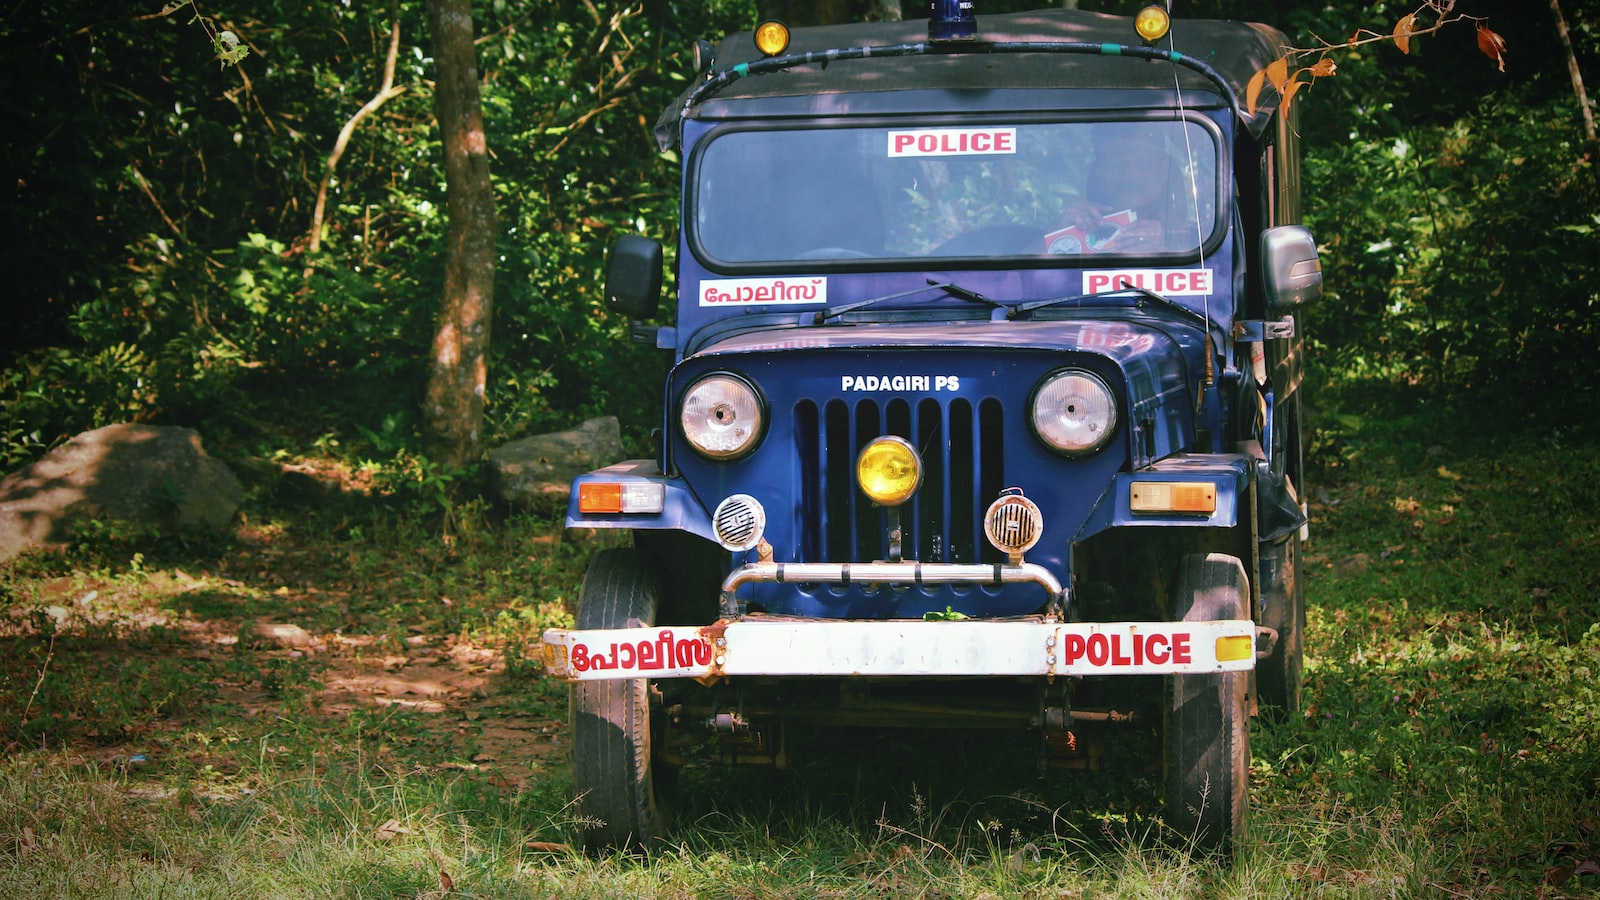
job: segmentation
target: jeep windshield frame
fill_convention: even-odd
[[[1231,193],[1222,132],[1215,122],[1200,113],[1097,116],[974,111],[968,113],[769,123],[731,122],[715,124],[696,140],[686,167],[686,237],[690,251],[708,270],[730,274],[819,271],[1053,267],[1193,260],[1216,249],[1230,220]]]
[[[1045,10],[981,17],[982,41],[927,42],[925,19],[800,28],[785,56],[763,57],[749,32],[734,34],[718,44],[710,64],[663,113],[653,130],[663,151],[678,145],[687,120],[738,116],[746,101],[759,100],[767,116],[791,115],[812,118],[861,112],[874,95],[899,94],[886,107],[902,111],[951,109],[950,102],[963,93],[997,97],[1008,92],[1033,95],[1045,109],[1061,109],[1049,99],[1071,88],[1074,108],[1163,109],[1225,107],[1258,140],[1276,116],[1281,99],[1276,91],[1262,91],[1242,105],[1251,78],[1284,55],[1290,45],[1281,32],[1256,22],[1193,20],[1176,23],[1160,46],[1132,46],[1127,18],[1102,14]],[[1107,97],[1132,92],[1140,99]]]

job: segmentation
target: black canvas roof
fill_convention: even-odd
[[[1218,87],[1198,71],[1173,63],[1094,54],[972,52],[890,56],[807,64],[777,72],[740,78],[704,97],[694,110],[685,108],[699,80],[663,115],[656,132],[665,144],[674,141],[680,117],[729,115],[738,101],[765,98],[806,98],[804,109],[814,112],[855,108],[826,98],[832,95],[903,91],[972,92],[1074,88],[1120,91],[1186,92],[1226,103]],[[1249,78],[1288,49],[1286,37],[1270,26],[1235,21],[1176,19],[1158,48],[1177,51],[1210,67],[1242,98]],[[1055,9],[977,17],[978,39],[985,44],[1024,42],[1138,44],[1131,18],[1077,10]],[[928,19],[796,28],[785,56],[856,47],[894,47],[926,43]],[[731,35],[716,47],[716,71],[725,72],[740,64],[762,59],[749,32]],[[1258,134],[1276,109],[1277,96],[1268,88],[1247,126]],[[1152,95],[1151,105],[1171,104]]]

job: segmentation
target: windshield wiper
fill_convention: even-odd
[[[987,297],[980,293],[950,282],[942,282],[933,278],[927,278],[928,286],[868,299],[823,310],[812,314],[811,324],[820,325],[847,313],[882,302],[901,298],[932,290],[942,290],[953,296],[966,301],[983,304],[993,308],[1013,309],[1005,304]]]
[[[1019,304],[1013,307],[1009,307],[1008,318],[1013,318],[1023,313],[1042,308],[1100,297],[1131,293],[1151,299],[1203,325],[1210,326],[1208,318],[1153,290],[1139,286],[1130,285],[1118,290],[1093,294],[1070,295]]]

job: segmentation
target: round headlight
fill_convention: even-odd
[[[741,378],[727,374],[714,374],[696,381],[685,393],[681,404],[680,425],[685,438],[699,452],[714,459],[733,459],[747,454],[754,448],[762,433],[764,414],[760,400],[753,387]]]
[[[1111,391],[1104,381],[1092,373],[1082,370],[1063,370],[1052,375],[1041,384],[1035,393],[1031,413],[1034,430],[1041,440],[1053,449],[1072,455],[1087,454],[1098,450],[1110,441],[1117,424],[1117,404]]]
[[[864,493],[877,504],[884,506],[898,506],[914,495],[920,485],[922,474],[920,458],[910,443],[899,437],[885,436],[873,440],[860,453],[857,460],[857,479]]]

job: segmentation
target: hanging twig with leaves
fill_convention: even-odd
[[[162,8],[161,15],[166,16],[171,15],[187,6],[195,13],[188,24],[201,24],[211,42],[220,66],[236,65],[248,55],[248,48],[233,31],[219,27],[213,18],[202,14],[198,8],[196,0],[172,0]]]
[[[1436,33],[1446,26],[1462,21],[1476,23],[1478,48],[1499,66],[1500,72],[1505,70],[1506,40],[1488,27],[1485,18],[1453,12],[1456,0],[1425,0],[1416,10],[1401,17],[1389,33],[1360,28],[1342,43],[1324,41],[1320,48],[1294,48],[1255,74],[1247,84],[1246,107],[1253,116],[1260,95],[1268,83],[1279,93],[1283,107],[1287,108],[1298,91],[1318,78],[1335,75],[1338,67],[1331,56],[1334,52],[1376,42],[1391,42],[1403,53],[1410,54],[1412,38]],[[1433,23],[1423,28],[1421,17],[1430,13]],[[1297,62],[1316,56],[1314,63],[1296,66]]]

